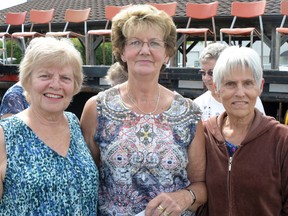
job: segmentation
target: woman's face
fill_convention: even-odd
[[[254,116],[254,109],[257,97],[261,94],[263,88],[264,80],[262,82],[260,90],[258,87],[251,71],[247,69],[243,72],[239,69],[234,71],[230,74],[225,75],[224,79],[222,81],[218,92],[217,93],[226,111],[230,117],[238,118],[243,118],[247,116]]]
[[[54,113],[59,112],[63,112],[69,105],[71,101],[74,94],[74,78],[73,69],[70,65],[62,68],[56,67],[41,67],[37,68],[32,72],[28,89],[30,96],[31,104],[31,108],[37,109],[39,112]]]
[[[213,85],[213,70],[216,63],[216,59],[208,59],[204,61],[206,62],[202,62],[201,67],[202,80],[205,85],[207,89],[213,92],[215,91]]]
[[[158,76],[161,68],[163,64],[166,64],[169,58],[166,54],[165,42],[163,40],[163,35],[158,28],[151,28],[147,27],[140,32],[134,32],[128,36],[122,55],[121,54],[122,61],[127,62],[127,65],[129,77],[134,75],[135,77],[140,76],[142,80],[146,75],[147,77],[154,76]]]

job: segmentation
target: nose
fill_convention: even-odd
[[[236,96],[241,97],[243,97],[245,94],[245,87],[244,89],[243,85],[239,84],[237,87],[236,92]]]
[[[213,77],[207,74],[209,73],[204,73],[206,74],[202,74],[202,78],[211,79]]]
[[[145,52],[143,53],[148,52],[149,54],[150,51],[149,42],[143,42],[141,47],[140,52],[142,53]]]
[[[212,80],[212,76],[209,76],[206,72],[205,75],[203,73],[202,78],[203,81],[208,81]]]
[[[60,87],[60,77],[56,75],[54,75],[51,79],[49,86],[50,87],[55,89],[59,89]]]

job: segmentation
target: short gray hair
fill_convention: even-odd
[[[239,71],[239,68],[243,73],[247,68],[251,71],[259,89],[261,88],[261,84],[263,79],[263,70],[261,64],[261,60],[259,55],[256,51],[251,48],[234,46],[233,46],[226,48],[221,54],[217,61],[213,71],[213,82],[214,82],[216,86],[216,90],[219,90],[222,81],[225,76],[232,73],[236,70]]]
[[[227,45],[220,43],[212,43],[203,49],[203,50],[200,55],[199,60],[201,64],[207,62],[205,61],[213,59],[217,60],[223,50],[228,47]]]

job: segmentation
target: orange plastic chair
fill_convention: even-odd
[[[18,39],[22,40],[23,48],[23,52],[26,48],[26,43],[29,41],[25,42],[25,38],[31,39],[35,37],[45,36],[45,34],[34,31],[33,32],[33,27],[36,25],[44,24],[48,24],[48,30],[51,31],[51,22],[53,18],[54,10],[55,9],[45,10],[39,10],[31,9],[30,14],[30,20],[31,24],[30,31],[28,32],[23,31],[21,32],[15,32],[12,34],[12,38],[14,39]]]
[[[116,14],[122,10],[122,9],[127,7],[131,5],[121,6],[116,6],[108,5],[106,6],[105,7],[105,17],[107,21],[106,22],[105,29],[93,30],[89,30],[87,33],[86,38],[87,36],[86,43],[86,63],[88,64],[92,64],[93,60],[91,59],[93,55],[92,55],[91,51],[92,53],[101,43],[102,41],[102,55],[104,66],[106,62],[105,53],[105,45],[106,37],[109,37],[111,34],[111,30],[109,26],[111,21]],[[92,49],[91,44],[92,36],[96,36],[101,37],[97,43],[96,41],[96,47],[93,47]]]
[[[215,21],[214,17],[217,15],[218,7],[218,1],[213,1],[215,2],[207,3],[199,3],[201,4],[193,3],[189,3],[189,1],[186,5],[186,16],[189,17],[188,22],[186,26],[186,28],[178,28],[176,29],[177,33],[182,34],[182,36],[177,42],[177,44],[181,44],[183,41],[182,55],[183,53],[182,66],[185,67],[186,65],[186,53],[190,48],[187,49],[187,44],[186,42],[188,37],[191,36],[200,37],[204,38],[205,48],[207,45],[207,39],[210,34],[213,38],[214,42],[216,42],[216,32]],[[212,29],[207,27],[205,28],[192,28],[190,27],[192,19],[202,20],[207,19],[211,19],[212,25]]]
[[[231,45],[231,40],[232,36],[242,37],[246,37],[250,35],[250,47],[252,47],[254,34],[258,36],[261,40],[261,63],[263,66],[263,49],[264,33],[263,28],[262,15],[264,14],[266,6],[266,0],[262,0],[264,1],[246,2],[238,2],[236,1],[231,3],[231,14],[233,17],[232,23],[230,27],[231,28],[221,28],[220,31],[220,39],[222,43],[223,41],[223,34],[227,34],[229,38],[229,45]],[[254,27],[239,28],[235,28],[235,24],[238,17],[240,18],[244,18],[249,19],[259,17],[259,22],[260,32]],[[247,23],[249,26],[248,22]]]
[[[48,24],[48,30],[51,31],[51,22],[53,18],[54,10],[55,9],[45,10],[38,10],[32,9],[30,12],[30,20],[31,24],[30,31],[28,32],[16,32],[11,35],[16,38],[23,37],[28,37],[32,38],[38,36],[43,36],[45,35],[38,32],[33,31],[33,29],[34,25],[39,24]]]
[[[288,35],[288,27],[284,27],[288,13],[288,1],[286,0],[282,0],[284,1],[281,1],[280,9],[280,13],[284,16],[283,17],[280,25],[281,26],[276,28],[276,56],[277,54],[275,65],[276,63],[276,68],[279,68],[279,62],[280,52],[280,48],[283,43],[282,40],[282,36]]]
[[[12,38],[12,36],[9,32],[11,26],[21,26],[21,30],[23,33],[24,29],[24,25],[26,18],[26,16],[27,12],[25,11],[23,12],[16,12],[18,13],[8,12],[6,15],[6,24],[8,24],[8,25],[5,32],[0,32],[0,37],[2,40],[3,61],[3,65],[7,63],[7,55],[6,40]],[[11,59],[12,61],[12,56]]]
[[[92,8],[89,8],[81,10],[70,9],[66,9],[64,18],[66,22],[66,23],[62,32],[52,32],[50,31],[46,33],[46,36],[60,37],[73,38],[78,38],[82,43],[81,39],[85,38],[85,35],[87,31],[87,20],[88,20],[91,9]],[[67,30],[70,23],[82,23],[83,21],[84,29],[84,34],[78,33],[71,31],[69,31]]]
[[[159,10],[161,10],[165,11],[168,15],[172,17],[175,16],[177,7],[177,2],[172,2],[168,3],[147,3],[153,6]]]

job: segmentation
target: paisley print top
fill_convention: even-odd
[[[23,94],[23,88],[17,84],[15,84],[7,90],[2,99],[0,109],[0,117],[1,119],[2,115],[9,113],[16,114],[21,111],[29,107],[29,105],[25,98]]]
[[[13,116],[0,121],[0,123],[4,130],[7,158],[7,167],[4,185],[3,197],[0,203],[0,215],[29,215],[33,216],[38,215],[97,215],[98,170],[87,147],[81,132],[78,119],[73,113],[66,112],[70,129],[70,146],[66,157],[61,156],[54,151],[40,140],[34,132],[21,120],[17,116]]]
[[[201,112],[197,105],[189,99],[185,99],[180,95],[175,93],[174,99],[169,109],[162,113],[157,115],[141,115],[134,112],[126,107],[121,98],[118,87],[117,86],[97,94],[98,128],[94,138],[96,142],[99,146],[101,154],[100,182],[99,195],[99,215],[134,215],[144,210],[148,202],[161,192],[170,192],[179,190],[189,185],[190,183],[187,177],[186,167],[188,162],[187,153],[187,149],[194,137],[197,123],[201,117]],[[184,215],[193,215],[188,210]]]

